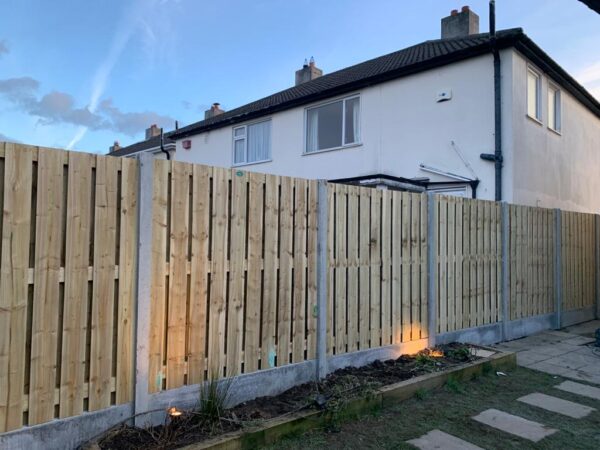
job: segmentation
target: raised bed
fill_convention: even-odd
[[[506,370],[516,367],[516,354],[507,352],[499,352],[495,349],[489,349],[495,354],[439,372],[430,373],[383,387],[365,397],[352,399],[344,406],[343,416],[347,418],[357,416],[398,402],[413,397],[417,391],[428,390],[443,386],[450,378],[460,381],[468,380],[487,371],[498,370]],[[183,447],[186,450],[195,450],[208,449],[221,450],[252,449],[262,446],[272,444],[289,435],[303,433],[309,430],[326,426],[331,421],[327,411],[312,410],[295,413],[281,418],[276,418],[253,428],[247,428],[221,435],[215,438]]]

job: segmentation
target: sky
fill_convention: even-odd
[[[295,72],[306,58],[314,57],[317,65],[327,73],[427,40],[440,38],[440,19],[467,3],[480,17],[481,32],[488,31],[488,0],[478,0],[310,0],[281,1],[272,0],[0,0],[0,139],[36,145],[105,153],[115,140],[124,146],[144,139],[144,129],[155,123],[167,130],[173,129],[177,119],[181,126],[201,120],[210,104],[218,102],[227,110],[293,86]],[[577,0],[496,0],[497,29],[522,27],[530,37],[600,100],[600,16]]]

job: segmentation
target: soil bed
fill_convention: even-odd
[[[186,411],[181,416],[162,425],[146,429],[124,426],[114,429],[97,441],[98,449],[170,449],[197,442],[246,427],[258,425],[267,420],[305,410],[321,410],[330,412],[339,410],[349,399],[367,396],[381,387],[429,373],[442,371],[467,362],[479,359],[473,351],[476,347],[459,344],[449,344],[440,346],[433,350],[424,350],[415,355],[402,355],[397,360],[377,361],[362,367],[349,367],[338,370],[330,374],[323,381],[303,384],[292,388],[276,396],[258,398],[238,405],[233,408],[225,410],[218,421],[204,421],[201,411]]]

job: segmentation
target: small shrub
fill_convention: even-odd
[[[446,383],[446,388],[451,391],[455,393],[464,393],[464,388],[461,382],[455,377],[449,377]]]
[[[429,391],[423,388],[420,388],[416,390],[414,396],[419,400],[426,400],[429,395]]]
[[[199,396],[199,403],[197,413],[198,418],[203,424],[213,428],[220,424],[220,420],[224,413],[226,404],[229,397],[231,388],[234,378],[230,377],[225,379],[219,380],[217,374],[213,374],[206,383],[201,384]]]
[[[447,356],[452,359],[459,361],[469,361],[472,357],[471,347],[464,345],[459,347],[451,349],[447,351]]]

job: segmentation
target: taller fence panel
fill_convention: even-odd
[[[498,322],[502,319],[501,294],[501,208],[499,203],[446,196],[437,196],[436,204],[437,256],[437,274],[436,281],[438,324],[438,333],[449,332]]]
[[[137,216],[137,161],[55,150],[2,142],[0,146],[0,204],[3,214],[0,226],[2,241],[0,248],[0,432],[71,416],[131,401],[133,393],[133,342]]]
[[[510,270],[509,278],[510,294],[510,316],[513,320],[555,312],[555,281],[554,277],[555,251],[555,230],[553,210],[540,208],[515,205],[509,205],[509,234]]]
[[[420,339],[427,337],[427,197],[423,195],[398,192],[338,184],[328,184],[329,205],[328,250],[329,257],[327,333],[329,354],[339,354]]]
[[[563,295],[564,300],[563,309],[567,311],[594,307],[596,303],[596,287],[595,283],[596,267],[595,250],[597,246],[595,228],[595,216],[591,214],[562,211],[562,261]]]
[[[316,318],[316,272],[317,182],[313,181],[175,162],[156,160],[154,170],[152,292],[149,392],[202,382],[207,379],[235,375],[307,360],[315,358]]]

